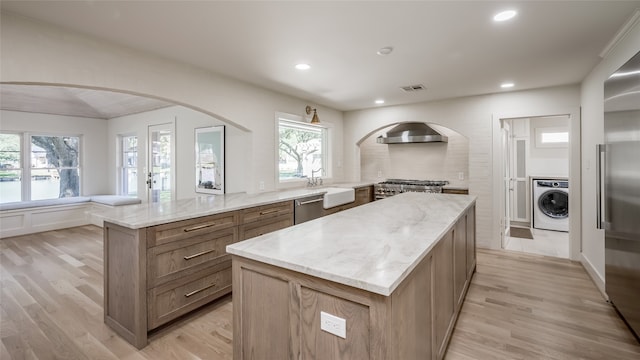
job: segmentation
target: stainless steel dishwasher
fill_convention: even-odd
[[[321,217],[323,212],[323,203],[324,195],[314,195],[303,198],[295,200],[294,213],[294,224],[298,224]]]

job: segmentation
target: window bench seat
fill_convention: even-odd
[[[99,218],[92,216],[92,212],[109,207],[137,204],[141,203],[140,199],[125,196],[113,195],[95,195],[88,196],[17,202],[0,204],[0,238],[34,233],[90,224],[102,226],[102,222]]]

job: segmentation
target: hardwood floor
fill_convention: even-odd
[[[640,345],[614,310],[603,298],[580,264],[564,259],[512,252],[478,250],[478,265],[450,342],[446,359],[640,359]]]
[[[150,337],[150,345],[139,351],[116,335],[103,323],[102,300],[102,278],[103,266],[102,229],[93,225],[0,240],[0,359],[230,359],[232,354],[232,296],[227,296],[188,317],[159,330]],[[450,343],[445,359],[640,359],[640,347],[610,306],[605,302],[580,265],[566,260],[518,253],[478,250],[478,270],[474,277]]]

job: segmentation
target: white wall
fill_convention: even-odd
[[[470,97],[406,105],[385,107],[355,111],[345,113],[344,127],[345,149],[345,175],[347,180],[354,181],[360,180],[360,150],[356,144],[377,130],[398,122],[419,121],[437,124],[452,129],[469,139],[469,170],[468,181],[470,193],[477,196],[477,225],[478,246],[488,248],[500,248],[500,218],[499,214],[501,159],[499,136],[500,119],[549,115],[570,114],[578,129],[575,133],[579,135],[579,89],[576,85],[534,90],[507,92],[490,95]],[[574,180],[578,185],[570,185],[579,192],[579,172],[575,172]],[[571,235],[579,239],[579,225]],[[572,139],[572,143],[579,144],[579,138]],[[574,150],[571,156],[580,156]],[[579,214],[574,221],[579,222]],[[578,159],[572,163],[579,164]]]
[[[331,124],[336,136],[332,142],[332,173],[336,182],[343,179],[343,164],[342,112],[261,88],[187,65],[160,58],[137,50],[124,47],[3,12],[0,24],[0,39],[2,44],[0,78],[2,82],[57,84],[79,86],[120,91],[159,98],[206,113],[225,123],[251,133],[245,147],[250,161],[246,166],[245,174],[246,178],[245,187],[247,192],[258,192],[260,181],[264,182],[265,190],[276,189],[275,138],[275,112],[303,115],[306,104],[315,107],[322,122]]]
[[[107,146],[106,138],[107,126],[107,121],[100,119],[42,114],[12,111],[0,110],[0,131],[10,131],[29,132],[33,134],[66,135],[81,135],[81,195],[87,195],[106,194],[110,193],[107,178],[108,170],[106,165],[107,161],[107,155],[105,150]]]
[[[604,121],[604,81],[623,64],[640,51],[640,17],[636,17],[635,22],[630,28],[628,32],[582,82],[581,95],[583,127],[582,138],[582,161],[581,168],[583,177],[582,210],[582,262],[589,271],[602,291],[604,287],[605,266],[604,261],[604,231],[596,229],[596,170],[595,166],[596,158],[596,144],[603,143]]]
[[[545,176],[556,177],[569,177],[569,150],[568,146],[560,147],[536,147],[536,129],[551,128],[559,128],[565,131],[569,131],[569,121],[568,117],[542,117],[540,118],[533,118],[529,120],[530,130],[528,173],[531,176],[541,177]]]
[[[448,137],[448,142],[400,144],[380,144],[376,142],[376,138],[390,130],[393,126],[378,130],[362,141],[360,145],[360,173],[362,181],[379,181],[390,178],[429,180],[448,180],[452,186],[468,187],[469,155],[469,147],[468,140],[463,136],[450,129],[441,126],[430,124],[433,129]],[[462,174],[463,179],[459,179],[459,174]]]
[[[116,193],[118,182],[116,169],[119,164],[116,156],[120,151],[117,141],[119,135],[134,135],[138,137],[138,174],[144,174],[148,171],[146,162],[148,148],[147,140],[148,126],[153,125],[170,123],[174,125],[175,135],[176,162],[175,166],[176,180],[176,199],[195,197],[195,179],[194,132],[195,128],[219,125],[225,125],[225,184],[227,193],[244,192],[246,187],[246,164],[250,162],[245,144],[251,139],[251,133],[225,123],[206,114],[181,106],[173,106],[167,108],[110,119],[108,123],[108,150],[109,158],[108,163],[109,183],[112,193]],[[138,179],[138,190],[145,189],[145,177],[141,175]],[[138,197],[146,201],[146,191],[139,191]]]

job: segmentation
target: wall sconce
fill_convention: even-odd
[[[316,124],[320,123],[317,113],[317,112],[316,108],[311,108],[311,107],[307,105],[305,109],[307,115],[310,115],[313,110],[313,116],[311,121],[309,122],[312,124]]]

